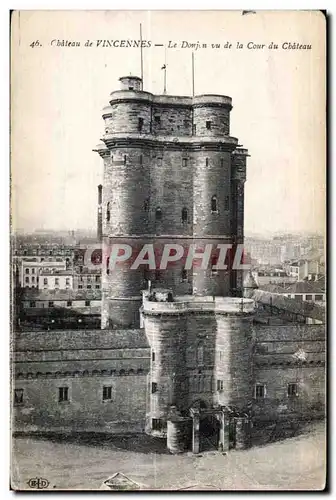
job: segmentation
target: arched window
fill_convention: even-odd
[[[106,219],[108,223],[110,220],[110,202],[107,203],[106,214]]]
[[[202,342],[200,342],[197,347],[197,364],[198,366],[202,366],[204,363],[204,347]]]
[[[156,220],[160,221],[161,219],[162,221],[162,211],[160,207],[159,206],[156,210],[155,215]]]
[[[217,198],[214,194],[214,196],[212,196],[211,201],[211,212],[218,212]]]
[[[188,218],[188,211],[186,207],[185,206],[182,210],[181,214],[182,220],[182,222],[187,222]]]

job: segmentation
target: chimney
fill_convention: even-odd
[[[100,185],[98,185],[98,203],[97,222],[97,237],[98,241],[101,241],[102,239],[102,191],[103,187],[100,183]]]

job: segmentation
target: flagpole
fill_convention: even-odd
[[[140,46],[141,64],[141,79],[142,81],[141,86],[141,90],[143,90],[143,55],[142,38],[142,25],[140,22]]]
[[[167,68],[166,63],[166,46],[165,48],[165,55],[164,70],[164,89],[163,93],[166,94],[166,66]]]
[[[194,97],[195,94],[194,89],[194,52],[192,52],[192,96]]]

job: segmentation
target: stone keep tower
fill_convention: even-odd
[[[233,246],[243,242],[244,189],[247,150],[238,147],[238,140],[230,135],[230,112],[232,108],[232,101],[230,97],[219,95],[204,95],[192,97],[155,95],[142,90],[142,81],[137,76],[120,77],[121,89],[110,94],[110,105],[103,109],[105,131],[101,143],[95,149],[104,160],[103,203],[103,250],[115,243],[129,243],[134,248],[141,248],[144,243],[180,243],[186,247],[193,243],[200,252],[209,242],[215,247],[219,244],[229,244]],[[107,262],[103,262],[102,328],[126,328],[139,326],[139,309],[141,305],[141,291],[147,287],[147,280],[151,280],[154,286],[171,288],[176,295],[240,296],[242,292],[242,278],[237,271],[218,271],[196,268],[186,271],[182,261],[164,271],[150,270],[141,266],[136,270],[129,269],[129,265],[120,266],[109,272]]]

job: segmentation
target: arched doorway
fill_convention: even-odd
[[[199,411],[199,447],[200,451],[218,450],[219,441],[220,433],[220,428],[221,424],[219,419],[218,412],[212,408],[209,408],[206,403],[202,400],[197,400],[192,404],[191,408],[195,409]]]

